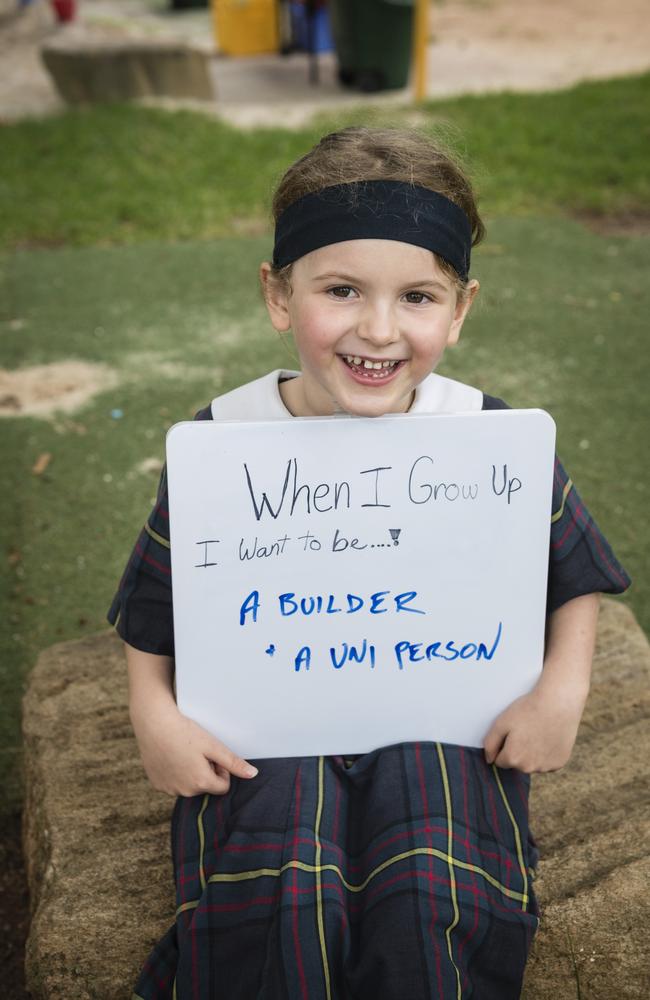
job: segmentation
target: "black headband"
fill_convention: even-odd
[[[331,186],[304,196],[287,207],[276,222],[273,265],[280,268],[321,247],[355,239],[386,239],[408,243],[425,248],[440,256],[452,266],[463,281],[468,279],[472,238],[471,225],[464,211],[446,197],[427,188],[399,181],[371,180]]]

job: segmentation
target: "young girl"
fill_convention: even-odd
[[[144,1000],[344,1000],[514,999],[518,997],[538,911],[530,882],[537,855],[527,827],[528,774],[561,768],[569,758],[587,695],[600,592],[621,593],[630,582],[557,462],[551,528],[547,639],[543,672],[534,690],[508,707],[493,723],[482,750],[426,742],[385,747],[355,758],[290,758],[247,763],[178,711],[173,695],[174,659],[166,479],[163,472],[157,503],[139,538],[108,616],[126,643],[132,719],[146,771],[155,788],[178,796],[171,825],[177,897],[176,923],[150,955],[134,992]],[[505,408],[505,402],[433,373],[448,345],[455,344],[479,285],[469,277],[470,250],[485,234],[471,188],[459,167],[424,135],[407,131],[352,128],[329,135],[287,171],[273,200],[276,233],[273,261],[261,264],[260,277],[271,322],[278,332],[293,331],[301,371],[276,371],[214,400],[195,419],[289,419],[293,416],[441,412]]]

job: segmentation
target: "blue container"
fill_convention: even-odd
[[[312,46],[309,45],[309,24],[304,4],[292,1],[291,6],[292,33],[295,44],[305,51],[320,52],[330,51],[334,48],[327,8],[322,6],[316,11],[312,19]]]

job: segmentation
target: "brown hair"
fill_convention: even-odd
[[[398,128],[375,128],[352,126],[326,135],[306,154],[298,160],[286,171],[277,188],[272,203],[273,218],[275,223],[286,208],[303,196],[330,186],[364,180],[394,180],[423,186],[447,197],[464,211],[470,221],[473,247],[485,236],[485,227],[479,215],[475,197],[469,181],[460,165],[444,147],[418,130]],[[466,287],[451,264],[435,255],[439,266],[456,284],[458,292],[462,295]],[[291,264],[281,268],[272,268],[272,274],[290,291]]]

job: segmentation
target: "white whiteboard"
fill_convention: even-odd
[[[553,420],[540,410],[511,410],[447,415],[399,415],[376,418],[304,418],[267,422],[187,422],[171,427],[167,440],[177,693],[180,709],[246,758],[326,754],[356,754],[401,741],[434,740],[480,747],[490,724],[504,707],[533,686],[542,668],[555,432]]]

